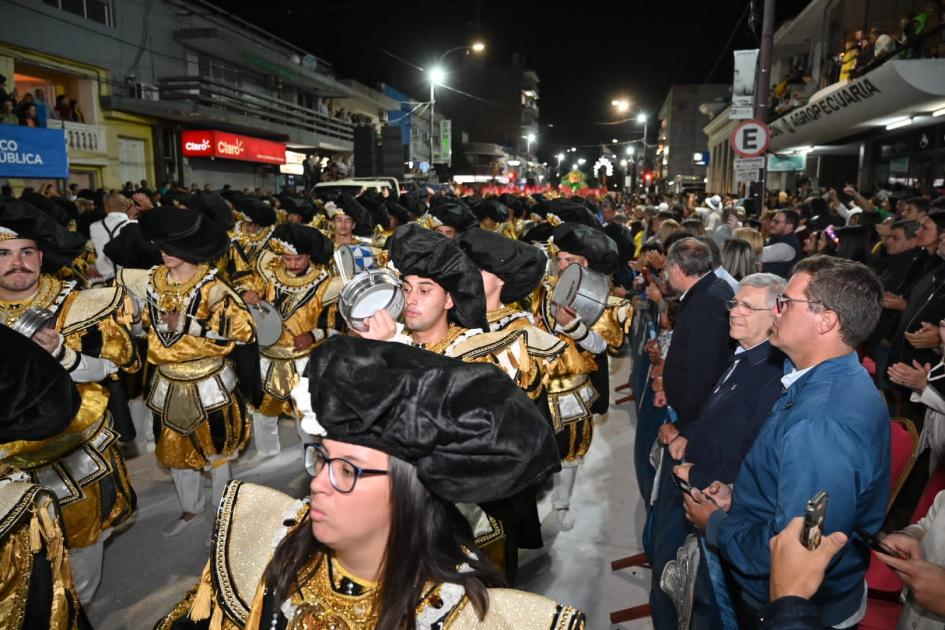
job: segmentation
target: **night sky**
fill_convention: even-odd
[[[655,115],[672,83],[731,82],[733,49],[758,47],[758,41],[749,26],[751,11],[746,0],[548,3],[519,1],[419,0],[404,3],[376,0],[313,1],[309,0],[241,0],[219,4],[233,13],[329,61],[341,78],[353,78],[370,85],[383,81],[423,101],[429,85],[419,67],[429,67],[440,53],[478,38],[487,43],[488,64],[506,65],[516,52],[524,55],[526,66],[536,71],[540,79],[540,118],[539,155],[548,160],[562,148],[575,145],[594,145],[615,138],[639,137],[641,131],[626,123],[621,127],[610,124],[618,119],[610,103],[616,97],[628,97],[638,109]],[[799,12],[809,0],[778,0],[777,24]],[[760,38],[762,0],[756,0],[758,34]],[[655,138],[655,117],[651,119],[650,138]],[[736,32],[734,26],[745,16]]]

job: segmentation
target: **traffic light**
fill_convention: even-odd
[[[646,171],[644,174],[644,180],[648,186],[652,182],[653,178],[653,174],[652,171]]]

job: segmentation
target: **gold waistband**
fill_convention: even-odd
[[[308,356],[315,346],[311,345],[301,351],[297,351],[291,346],[282,346],[274,345],[266,348],[260,348],[260,355],[270,359],[283,360],[292,360]]]
[[[157,370],[160,375],[169,380],[176,381],[195,381],[204,379],[222,370],[225,364],[224,358],[220,357],[209,357],[183,363],[171,363],[158,366]]]
[[[572,392],[580,388],[590,380],[589,374],[577,374],[552,378],[549,380],[546,388],[549,395],[555,394],[558,395]]]

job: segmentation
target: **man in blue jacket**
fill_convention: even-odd
[[[687,517],[705,531],[708,542],[717,546],[722,557],[727,561],[739,593],[734,594],[742,628],[758,627],[760,611],[769,598],[770,555],[769,540],[795,517],[803,514],[808,500],[823,489],[829,494],[824,533],[840,531],[848,535],[856,528],[877,533],[883,524],[890,483],[889,417],[885,403],[853,351],[872,332],[881,311],[882,285],[873,273],[862,264],[826,256],[816,256],[801,261],[776,304],[772,344],[782,349],[789,358],[782,382],[785,390],[774,406],[744,462],[735,483],[734,496],[727,485],[714,483],[705,494],[730,511],[721,510],[698,491],[685,498]],[[820,616],[825,627],[846,628],[854,625],[865,615],[866,597],[864,576],[869,560],[869,548],[857,537],[836,556],[812,602],[820,607]]]

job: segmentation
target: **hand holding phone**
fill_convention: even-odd
[[[820,491],[806,503],[803,526],[801,534],[801,543],[810,550],[816,549],[820,544],[823,533],[828,497],[827,491]]]

